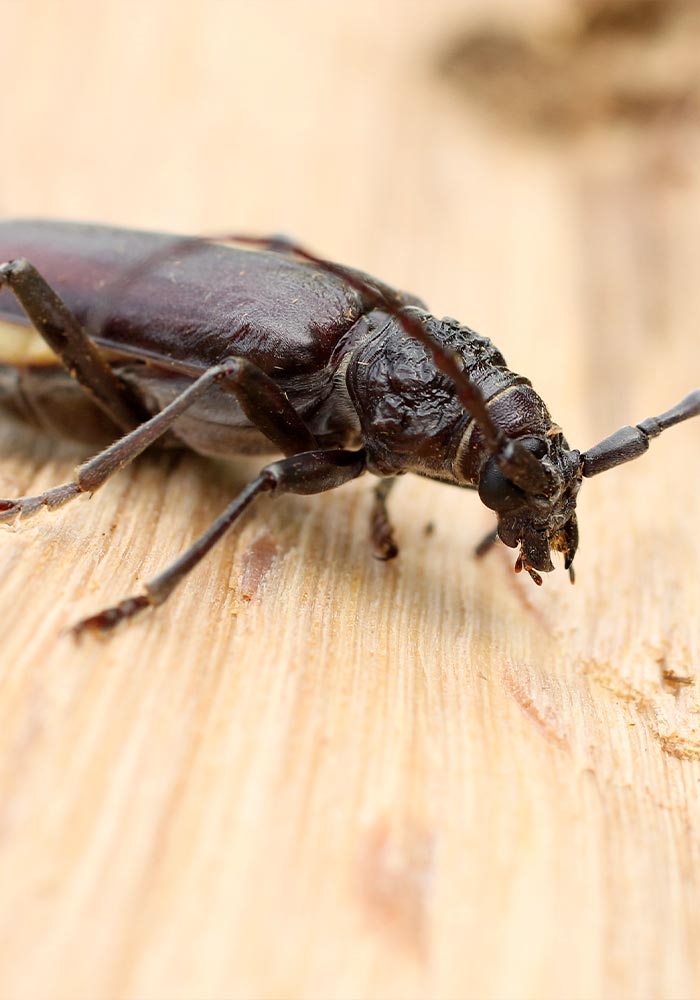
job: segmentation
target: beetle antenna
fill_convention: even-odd
[[[418,318],[408,311],[399,296],[393,297],[356,271],[315,255],[298,244],[284,237],[261,238],[234,234],[216,239],[262,247],[293,254],[340,278],[354,289],[386,309],[398,320],[407,334],[421,343],[429,350],[437,367],[454,383],[461,404],[477,423],[491,452],[497,455],[507,443],[504,434],[491,419],[482,393],[464,374],[459,356],[434,340],[427,332]]]
[[[685,397],[674,407],[657,417],[650,417],[635,426],[626,426],[620,429],[582,454],[581,458],[583,477],[591,477],[639,457],[648,450],[650,440],[675,424],[700,415],[700,390],[696,389]]]

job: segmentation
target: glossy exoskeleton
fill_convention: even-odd
[[[0,285],[15,293],[1,298],[0,404],[4,410],[43,429],[104,448],[78,469],[75,480],[36,496],[0,501],[0,520],[10,522],[45,508],[52,509],[95,489],[152,443],[184,446],[208,455],[283,453],[286,457],[268,464],[189,550],[136,595],[83,621],[76,628],[107,629],[147,607],[160,604],[259,494],[320,493],[369,472],[381,478],[375,493],[370,532],[377,556],[390,559],[397,551],[386,510],[388,488],[395,477],[408,472],[475,490],[497,515],[497,530],[478,547],[483,553],[496,538],[519,551],[515,565],[541,584],[540,573],[552,571],[551,550],[561,552],[570,575],[578,541],[575,507],[581,480],[640,456],[659,432],[700,412],[700,391],[695,390],[667,413],[620,430],[584,453],[571,448],[528,379],[510,371],[496,346],[455,320],[430,316],[420,300],[397,291],[360,272],[324,261],[288,241],[226,236],[229,243],[58,222],[22,221],[0,223]]]

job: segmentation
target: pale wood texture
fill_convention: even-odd
[[[254,466],[222,467],[194,457],[145,458],[93,498],[0,535],[1,664],[0,681],[0,992],[3,998],[444,997],[687,997],[700,995],[700,499],[698,422],[670,431],[643,460],[585,485],[580,500],[582,540],[575,588],[560,570],[540,590],[512,573],[513,553],[501,550],[477,565],[471,549],[492,521],[475,496],[408,478],[391,499],[403,553],[391,566],[374,562],[366,545],[369,483],[324,497],[263,502],[159,612],[106,641],[74,645],[61,629],[131,591],[207,526]],[[664,409],[700,381],[700,174],[697,135],[692,121],[540,140],[483,115],[435,71],[442,48],[489,10],[524,28],[562,13],[558,2],[198,3],[3,0],[0,42],[4,78],[1,207],[5,215],[52,215],[189,231],[281,231],[424,296],[437,313],[458,316],[498,342],[513,368],[529,374],[575,446],[586,447],[615,428]],[[68,479],[79,452],[6,424],[1,433],[0,496],[32,492]],[[664,683],[663,670],[693,678],[688,686]]]

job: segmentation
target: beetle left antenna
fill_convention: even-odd
[[[696,389],[685,397],[675,406],[659,416],[648,418],[637,425],[623,427],[581,455],[583,477],[591,477],[641,456],[649,447],[650,440],[675,424],[700,415],[700,390]]]

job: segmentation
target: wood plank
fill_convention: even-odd
[[[481,564],[470,553],[492,520],[475,496],[407,477],[391,499],[402,553],[393,565],[374,562],[366,544],[369,489],[362,481],[330,496],[263,502],[160,610],[106,641],[72,642],[61,629],[131,591],[185,547],[254,472],[254,463],[217,464],[192,456],[146,456],[92,498],[0,536],[1,655],[0,714],[0,992],[4,997],[543,997],[690,996],[700,993],[700,700],[698,679],[700,603],[696,420],[655,441],[647,458],[584,485],[579,506],[583,537],[573,589],[560,569],[539,589],[512,573],[513,553],[501,548]],[[514,129],[462,99],[436,67],[448,45],[492,10],[524,32],[567,9],[563,4],[433,4],[199,3],[196,14],[185,5],[27,1],[3,6],[5,78],[25,81],[4,109],[3,210],[202,232],[241,229],[291,232],[319,250],[423,295],[437,313],[458,316],[498,342],[513,368],[530,376],[574,446],[586,447],[621,425],[661,411],[698,383],[700,299],[696,272],[700,201],[697,141],[686,121],[582,132],[555,141]],[[32,492],[66,480],[81,453],[8,423],[0,427],[0,496]],[[663,671],[693,680],[669,684]]]

